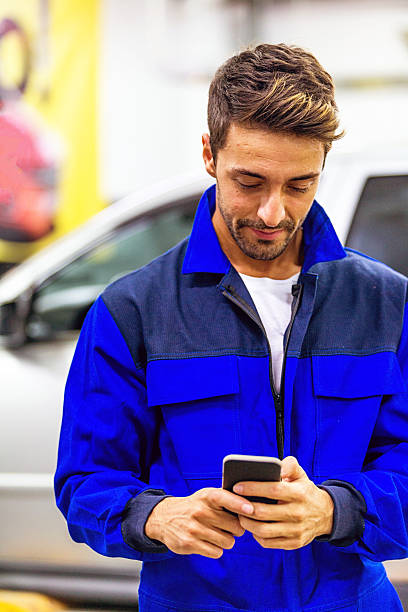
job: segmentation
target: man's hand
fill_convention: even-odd
[[[278,500],[277,505],[252,502],[255,510],[250,519],[241,512],[238,518],[241,526],[252,533],[254,538],[265,548],[296,549],[306,545],[319,535],[328,534],[332,531],[334,504],[329,494],[315,485],[307,476],[305,472],[294,457],[289,456],[282,460],[281,482],[244,482],[234,485],[234,491],[244,496],[260,496]]]
[[[226,512],[224,508],[236,513],[244,513],[250,516],[253,505],[245,499],[221,488],[204,488],[187,497],[166,497],[154,507],[145,524],[145,532],[148,537],[164,543],[169,549],[178,554],[198,554],[212,558],[221,558],[224,549],[231,549],[235,543],[235,536],[242,536],[245,531],[239,522],[238,518]]]

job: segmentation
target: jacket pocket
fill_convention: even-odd
[[[238,401],[239,384],[237,358],[232,355],[225,356],[151,361],[147,367],[147,385],[148,405],[160,407],[163,417],[163,423],[174,448],[181,472],[186,479],[217,478],[221,487],[222,459],[227,454],[240,451]]]
[[[314,472],[316,476],[333,477],[349,471],[361,470],[373,433],[383,397],[406,391],[405,385],[396,355],[391,352],[382,352],[363,356],[348,355],[312,356],[312,373],[316,410],[316,444],[314,456]]]

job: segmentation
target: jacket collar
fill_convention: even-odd
[[[216,192],[216,186],[213,185],[205,191],[200,200],[194,221],[183,264],[182,273],[207,272],[211,273],[226,274],[232,265],[221,248],[212,223],[212,216],[215,210]],[[336,260],[346,257],[346,252],[342,246],[331,222],[325,211],[315,200],[303,224],[304,263],[302,269],[302,273],[306,273],[314,265],[321,262]]]

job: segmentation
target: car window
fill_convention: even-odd
[[[351,227],[345,244],[385,263],[403,274],[408,275],[408,175],[371,177],[367,180],[358,203]]]
[[[106,237],[104,241],[79,258],[73,261],[36,292],[33,303],[32,312],[27,323],[27,336],[32,339],[46,338],[56,333],[80,329],[87,311],[104,287],[125,274],[141,267],[176,244],[190,233],[194,216],[197,200],[174,209],[167,209],[149,218],[145,218],[119,230],[112,236]]]

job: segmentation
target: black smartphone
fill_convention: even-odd
[[[266,456],[231,454],[224,457],[223,462],[222,488],[233,492],[233,487],[236,483],[244,481],[257,481],[268,482],[281,480],[281,462],[278,458]],[[243,496],[250,501],[257,502],[276,504],[278,500],[255,496]]]

